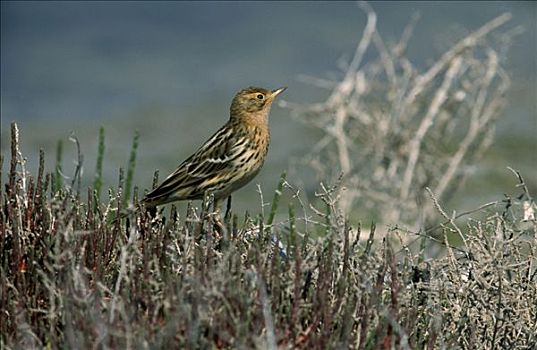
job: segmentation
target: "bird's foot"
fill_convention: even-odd
[[[220,209],[210,214],[210,222],[212,225],[212,227],[215,238],[219,239],[227,237],[227,229],[225,224],[221,217]]]

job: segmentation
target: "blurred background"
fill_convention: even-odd
[[[104,163],[105,187],[117,185],[118,167],[126,167],[135,129],[141,134],[134,182],[142,189],[150,187],[154,170],[159,168],[162,179],[227,121],[230,101],[239,89],[252,85],[270,88],[289,87],[282,98],[289,102],[305,104],[322,100],[329,92],[304,82],[300,77],[305,75],[338,80],[342,75],[337,63],[351,59],[367,19],[354,2],[20,2],[1,1],[1,145],[3,157],[9,157],[9,124],[16,120],[20,129],[23,154],[28,158],[28,170],[36,173],[39,147],[45,149],[47,169],[53,171],[56,143],[64,139],[63,169],[67,176],[73,175],[76,148],[68,139],[72,131],[80,141],[84,160],[83,185],[89,185],[94,177],[99,127],[105,126],[106,148]],[[505,30],[521,27],[523,31],[516,36],[503,65],[512,79],[507,106],[499,120],[495,142],[454,201],[464,209],[501,198],[503,193],[512,193],[516,180],[506,166],[521,170],[535,196],[537,189],[537,85],[536,41],[537,6],[535,2],[391,2],[370,2],[378,17],[377,28],[388,44],[397,42],[405,26],[416,12],[421,15],[408,47],[408,55],[416,66],[427,67],[454,43],[493,18],[507,11],[514,15]],[[274,106],[271,115],[272,145],[264,169],[254,181],[234,196],[234,210],[240,212],[249,208],[255,212],[261,207],[255,184],[260,185],[268,201],[282,171],[312,147],[319,137],[312,129],[291,119],[287,110]],[[310,197],[317,187],[308,173],[312,169],[298,167],[287,177],[290,184],[298,184]]]

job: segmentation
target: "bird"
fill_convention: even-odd
[[[219,129],[195,152],[185,160],[158,186],[145,195],[142,201],[146,208],[153,211],[158,206],[177,201],[204,199],[206,195],[214,195],[214,207],[218,209],[218,201],[228,197],[234,192],[250,182],[260,171],[265,161],[268,151],[270,139],[269,124],[269,113],[275,98],[285,91],[286,87],[270,90],[263,88],[251,86],[241,90],[234,96],[230,108],[230,115],[228,121]]]

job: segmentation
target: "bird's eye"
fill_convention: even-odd
[[[260,100],[263,100],[264,98],[265,97],[261,94],[257,94],[256,98]]]

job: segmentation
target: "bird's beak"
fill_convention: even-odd
[[[281,87],[283,88],[276,89],[272,91],[272,93],[271,97],[274,98],[280,94],[288,88],[286,87]]]

